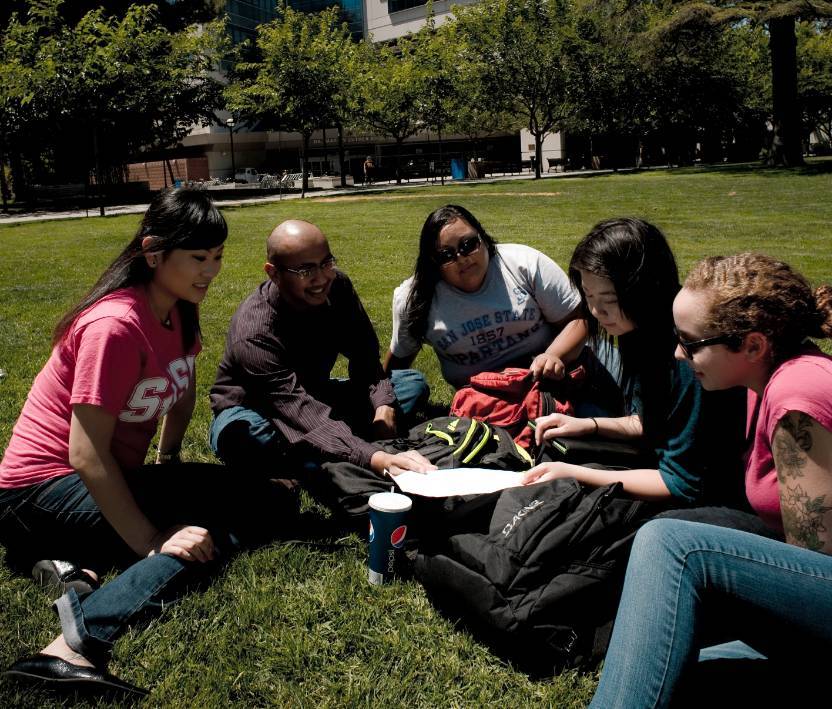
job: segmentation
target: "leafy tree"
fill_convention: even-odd
[[[798,94],[803,113],[804,126],[806,133],[815,133],[828,148],[832,147],[832,33],[829,28],[815,23],[801,23],[798,29]]]
[[[594,154],[593,140],[607,142],[610,148],[618,147],[613,152],[613,165],[617,166],[621,158],[629,162],[621,153],[630,149],[632,140],[638,144],[655,129],[656,109],[651,94],[651,79],[653,67],[644,57],[644,43],[639,41],[639,36],[649,27],[651,14],[648,5],[620,0],[597,2],[590,0],[576,5],[576,32],[580,40],[573,58],[579,80],[575,82],[575,111],[564,127],[571,133],[589,136],[589,151]]]
[[[491,136],[519,129],[524,122],[506,107],[495,105],[487,83],[484,68],[477,56],[469,51],[464,41],[460,38],[457,23],[450,21],[437,28],[435,40],[442,43],[449,69],[443,75],[445,101],[450,101],[444,126],[451,132],[464,135],[471,143],[476,154],[478,142]]]
[[[431,2],[429,4],[427,22],[412,38],[413,60],[420,71],[421,77],[419,83],[420,91],[416,101],[423,126],[430,129],[437,131],[439,140],[439,159],[441,180],[444,185],[444,169],[442,165],[442,131],[453,122],[458,103],[453,84],[454,58],[444,35],[439,33],[436,29]]]
[[[172,3],[165,0],[72,0],[61,5],[58,11],[60,17],[68,24],[75,24],[90,11],[101,9],[108,15],[123,17],[131,5],[156,6],[160,22],[170,30],[179,31],[195,23],[203,23],[215,19],[223,13],[226,4],[225,0],[176,0]],[[23,17],[29,10],[32,0],[4,0],[0,8],[0,26],[5,26],[14,12]],[[48,1],[42,4],[49,5]]]
[[[200,31],[171,34],[155,22],[155,11],[152,7],[135,5],[129,8],[124,18],[106,17],[100,9],[86,14],[73,29],[66,33],[66,54],[72,73],[64,74],[64,85],[73,101],[74,121],[92,126],[106,144],[107,153],[123,159],[145,147],[166,147],[185,137],[195,123],[211,121],[220,98],[220,84],[208,74],[216,64],[223,41],[223,25],[216,23],[203,26]]]
[[[723,145],[733,140],[738,133],[753,131],[761,138],[769,92],[765,67],[767,54],[760,28],[744,23],[733,26],[690,22],[672,29],[643,35],[651,38],[642,52],[642,64],[648,68],[650,101],[654,108],[655,128],[664,137],[673,161],[685,162],[694,160],[693,146],[698,142],[703,146],[703,159],[710,161],[722,160],[724,153]]]
[[[698,0],[684,0],[666,27],[671,31],[685,24],[707,22],[715,24],[736,23],[748,20],[765,25],[768,30],[771,66],[773,141],[769,159],[769,163],[789,166],[802,164],[801,118],[797,92],[797,64],[795,24],[797,20],[832,16],[832,3],[827,0],[748,0],[737,2],[730,0],[713,0],[709,3]]]
[[[48,127],[54,107],[49,99],[56,79],[56,57],[60,51],[53,35],[58,19],[55,6],[48,5],[42,8],[34,6],[28,18],[22,19],[16,14],[12,15],[0,38],[0,171],[3,175],[3,207],[5,211],[8,188],[5,184],[4,161],[8,155],[11,165],[14,187],[17,198],[25,198],[24,156],[38,145],[37,135]]]
[[[364,42],[360,45],[360,69],[356,78],[356,86],[359,105],[359,119],[368,127],[394,139],[396,148],[395,170],[397,183],[401,184],[401,168],[400,164],[401,148],[404,140],[420,131],[424,125],[426,86],[425,66],[420,60],[419,43],[410,37],[404,37],[399,40],[395,49],[387,45]]]
[[[536,178],[541,176],[542,144],[546,135],[559,129],[575,112],[574,94],[577,77],[574,59],[579,50],[569,0],[484,0],[474,5],[454,8],[460,37],[465,41],[466,49],[483,70],[483,76],[493,104],[502,110],[513,112],[521,116],[535,140]]]
[[[303,196],[308,188],[308,152],[310,138],[314,130],[331,125],[341,125],[349,105],[347,85],[353,61],[354,48],[347,25],[340,22],[337,7],[314,14],[298,12],[288,7],[280,7],[277,19],[258,27],[255,59],[236,64],[232,80],[225,92],[228,108],[245,118],[258,120],[261,126],[275,130],[297,131],[302,135]]]
[[[195,123],[207,123],[214,120],[213,112],[221,98],[219,81],[210,74],[226,41],[222,22],[209,23],[198,29],[173,33],[158,23],[155,6],[131,6],[123,17],[106,16],[101,9],[88,12],[75,24],[68,24],[60,14],[62,0],[32,0],[26,23],[14,15],[2,36],[0,70],[13,78],[0,92],[5,128],[21,139],[20,152],[27,152],[32,165],[46,166],[64,179],[86,175],[93,166],[97,185],[119,176],[121,166],[143,150],[168,147],[186,135]],[[22,171],[16,168],[13,153],[12,166],[18,182]]]

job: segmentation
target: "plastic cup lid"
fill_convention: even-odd
[[[376,510],[386,512],[400,512],[409,510],[412,506],[412,502],[410,498],[401,494],[390,492],[384,492],[371,495],[368,502],[371,507]]]

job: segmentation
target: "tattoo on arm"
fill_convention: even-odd
[[[812,550],[819,551],[824,547],[824,542],[820,535],[828,530],[823,523],[823,516],[832,509],[824,505],[825,496],[821,495],[813,498],[804,491],[799,483],[793,489],[783,484],[780,494],[782,519],[787,538],[791,542]]]
[[[774,441],[775,447],[775,457],[777,461],[777,474],[782,484],[786,478],[798,478],[804,476],[804,469],[808,460],[806,453],[811,450],[813,443],[811,432],[812,418],[801,412],[790,412],[779,421],[780,430],[775,433]]]
[[[772,446],[779,486],[781,515],[787,541],[807,549],[829,553],[830,534],[825,517],[832,509],[828,471],[819,466],[819,461],[828,458],[828,433],[813,418],[803,412],[792,411],[780,419],[774,434]]]

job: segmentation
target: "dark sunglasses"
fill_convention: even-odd
[[[685,341],[682,337],[678,330],[674,327],[674,331],[680,347],[688,360],[692,360],[696,352],[705,347],[714,345],[723,344],[733,347],[738,347],[742,342],[743,336],[735,334],[723,334],[711,337],[693,341]]]
[[[458,243],[457,248],[447,247],[436,251],[435,256],[435,261],[440,267],[445,266],[455,261],[461,256],[466,257],[478,251],[481,245],[482,241],[479,233],[463,239]]]

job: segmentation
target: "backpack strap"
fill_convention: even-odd
[[[471,429],[474,429],[477,424],[484,429],[483,434],[474,447],[466,457],[462,459],[462,462],[466,464],[472,461],[489,441],[491,437],[491,430],[489,426],[483,422],[477,422],[472,420],[473,424]]]
[[[462,441],[459,445],[453,452],[453,457],[460,457],[470,444],[478,427],[478,423],[475,419],[471,419],[469,427]]]

